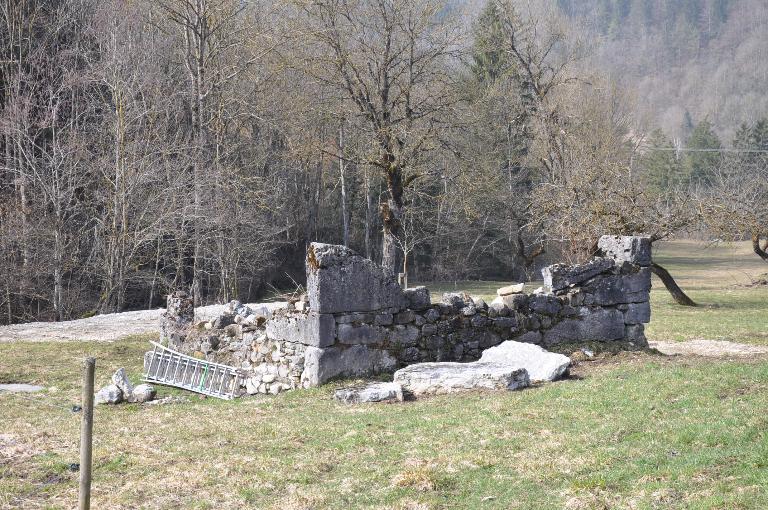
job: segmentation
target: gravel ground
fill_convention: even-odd
[[[742,344],[733,342],[701,339],[696,339],[683,342],[649,342],[650,347],[656,349],[664,354],[671,355],[680,355],[710,357],[720,358],[723,357],[745,357],[768,354],[768,348],[761,346]]]
[[[138,311],[98,315],[90,318],[61,322],[38,322],[19,324],[7,326],[0,326],[0,343],[11,342],[38,342],[95,341],[114,341],[128,336],[151,333],[159,333],[159,321],[164,309],[153,309],[155,310]],[[196,308],[196,316],[200,319],[208,319],[218,316],[224,309],[224,305],[212,305]]]

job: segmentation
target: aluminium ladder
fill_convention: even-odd
[[[154,347],[143,380],[149,382],[176,387],[222,399],[230,400],[240,395],[240,385],[245,379],[245,375],[242,371],[229,366],[195,358],[170,349],[156,342],[150,341]]]

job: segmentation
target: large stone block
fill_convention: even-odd
[[[531,382],[553,381],[563,376],[571,363],[570,358],[561,354],[549,352],[536,345],[512,341],[506,341],[499,345],[488,349],[484,351],[479,361],[500,363],[515,367],[524,368],[528,371]]]
[[[383,268],[343,246],[312,243],[308,250],[306,265],[310,310],[321,313],[339,313],[361,311],[376,311],[386,309],[402,309],[406,301],[401,288],[393,276]]]
[[[645,267],[634,273],[619,275],[606,275],[598,277],[582,287],[585,294],[585,304],[608,306],[620,304],[637,303],[648,301],[651,287],[651,275],[650,268]]]
[[[621,311],[615,309],[593,308],[580,308],[580,317],[576,319],[567,319],[560,322],[550,329],[544,332],[543,341],[544,345],[554,345],[562,343],[592,341],[612,341],[622,339],[625,333],[624,317]]]
[[[429,290],[423,286],[411,288],[403,290],[407,307],[412,310],[420,311],[428,309],[431,305],[431,298]]]
[[[642,303],[635,303],[629,304],[627,309],[624,313],[624,320],[626,324],[641,324],[650,322],[651,314],[650,302],[644,302]]]
[[[440,394],[479,389],[492,390],[514,390],[529,387],[530,381],[527,370],[498,363],[482,363],[478,362],[470,363],[441,362],[443,363],[421,363],[408,366],[394,373],[394,382],[399,384],[407,391],[417,396],[421,395]]]
[[[336,325],[334,317],[328,314],[321,314],[313,311],[308,313],[296,312],[279,312],[266,322],[266,334],[272,340],[293,342],[315,347],[328,347],[334,343],[336,334]]]
[[[584,264],[578,265],[555,264],[542,269],[542,273],[544,280],[544,285],[554,291],[559,291],[586,281],[602,273],[612,270],[615,266],[614,260],[606,258],[598,258]]]
[[[598,242],[598,248],[604,256],[613,259],[619,265],[625,262],[642,266],[647,266],[651,265],[652,255],[650,237],[638,236],[602,236]]]
[[[339,324],[337,334],[339,342],[350,345],[361,344],[380,344],[384,342],[388,336],[383,328],[366,324],[355,325],[353,324]]]
[[[378,373],[393,371],[397,365],[397,361],[388,351],[373,349],[363,345],[355,345],[348,348],[334,347],[324,349],[313,347],[308,347],[305,353],[304,370],[301,376],[302,386],[307,387],[317,386],[337,377],[354,377],[374,375]]]
[[[538,295],[532,295],[529,299],[528,306],[531,311],[537,313],[549,315],[557,315],[562,306],[560,301],[553,295],[540,294]]]

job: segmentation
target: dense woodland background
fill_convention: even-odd
[[[238,299],[251,301],[301,282],[305,248],[311,240],[345,244],[413,280],[465,278],[525,279],[551,259],[579,260],[589,256],[596,238],[603,233],[646,233],[656,241],[687,232],[713,239],[752,239],[756,254],[764,258],[768,233],[768,95],[765,91],[768,7],[762,0],[590,0],[457,2],[434,0],[0,0],[0,323],[62,319],[113,311],[160,306],[169,290],[190,288],[199,303]]]

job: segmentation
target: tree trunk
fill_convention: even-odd
[[[344,146],[344,139],[343,122],[339,129],[339,146],[340,150],[339,161],[340,178],[341,182],[341,197],[342,219],[342,233],[343,245],[347,248],[349,245],[349,237],[350,233],[349,224],[349,213],[347,205],[347,194],[345,173],[346,167],[343,156]]]
[[[380,210],[383,226],[382,266],[393,274],[397,274],[397,270],[399,266],[399,244],[398,240],[402,229],[401,222],[404,209],[403,198],[403,169],[394,162],[394,156],[388,153],[384,157],[384,161],[389,165],[386,173],[389,198],[386,202],[380,203]]]
[[[365,251],[366,258],[372,259],[371,225],[373,218],[373,211],[374,207],[370,187],[370,179],[369,170],[366,169],[364,178],[365,184],[366,206],[365,222],[364,229]]]
[[[400,234],[401,228],[402,206],[398,206],[392,198],[380,205],[383,228],[382,255],[382,261],[381,265],[392,273],[393,275],[397,273],[397,269],[400,265],[399,262],[399,246],[398,237]]]
[[[752,244],[754,252],[762,259],[768,263],[768,252],[766,252],[766,248],[762,247],[760,241],[760,235],[756,234],[752,234]]]
[[[669,272],[664,268],[656,263],[652,263],[651,268],[652,273],[661,279],[667,289],[677,303],[683,306],[691,306],[693,307],[698,306],[691,298],[687,296],[681,288],[677,284]]]

